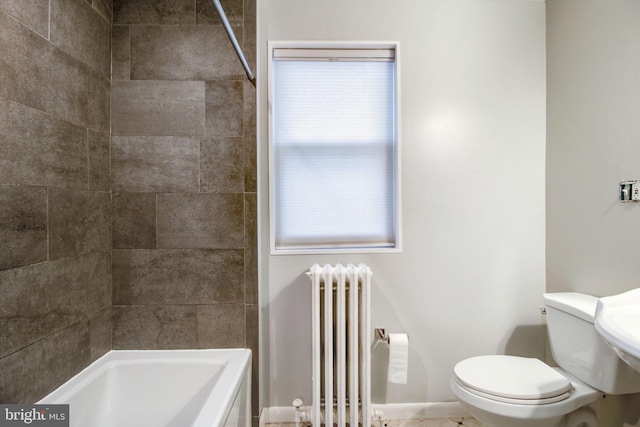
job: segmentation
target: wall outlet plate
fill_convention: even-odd
[[[626,180],[620,182],[620,191],[619,191],[621,203],[636,203],[640,202],[640,180]]]

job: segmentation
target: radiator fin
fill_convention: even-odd
[[[313,389],[311,412],[311,421],[314,426],[324,425],[341,427],[362,425],[367,427],[371,426],[370,401],[370,300],[369,293],[371,274],[370,268],[363,264],[356,266],[350,264],[345,267],[340,264],[334,266],[313,264],[308,274],[312,283],[312,348],[313,354],[312,367]]]

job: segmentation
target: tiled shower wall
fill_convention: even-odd
[[[111,348],[111,200],[109,175],[110,71],[111,3],[105,0],[2,0],[0,4],[0,403],[34,402]]]
[[[0,1],[0,303],[0,402],[34,402],[110,348],[122,349],[250,347],[254,352],[253,385],[254,415],[257,415],[257,309],[255,91],[243,72],[209,0],[26,0]],[[255,65],[255,0],[222,2],[250,63]]]
[[[257,358],[258,342],[255,126],[255,88],[249,83],[218,18],[211,0],[115,0],[113,7],[111,185],[113,202],[113,349],[123,349],[248,347],[254,351],[254,415],[257,415]],[[251,64],[255,64],[255,0],[231,0],[221,2]]]

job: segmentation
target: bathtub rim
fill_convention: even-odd
[[[228,417],[232,406],[244,382],[246,382],[250,390],[251,384],[250,377],[252,353],[250,349],[242,348],[232,349],[186,349],[164,350],[110,350],[102,356],[94,361],[37,402],[35,404],[48,404],[65,403],[70,394],[76,393],[78,387],[82,387],[92,378],[119,361],[126,361],[152,359],[160,360],[185,359],[213,361],[223,363],[224,367],[216,383],[231,385],[223,387],[215,386],[193,420],[192,427],[207,426],[222,426]]]

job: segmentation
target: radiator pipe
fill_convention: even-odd
[[[388,420],[386,420],[385,415],[383,411],[378,409],[373,409],[372,412],[372,419],[378,421],[379,425],[379,427],[387,427],[388,425]]]
[[[244,69],[249,80],[255,88],[256,84],[256,79],[249,66],[244,55],[240,46],[236,38],[233,30],[221,5],[219,0],[212,0],[213,3],[222,22],[224,28]]]
[[[303,423],[309,423],[310,421],[309,411],[310,407],[302,407],[303,403],[302,399],[297,398],[293,400],[292,404],[295,408],[295,427],[301,427]]]

